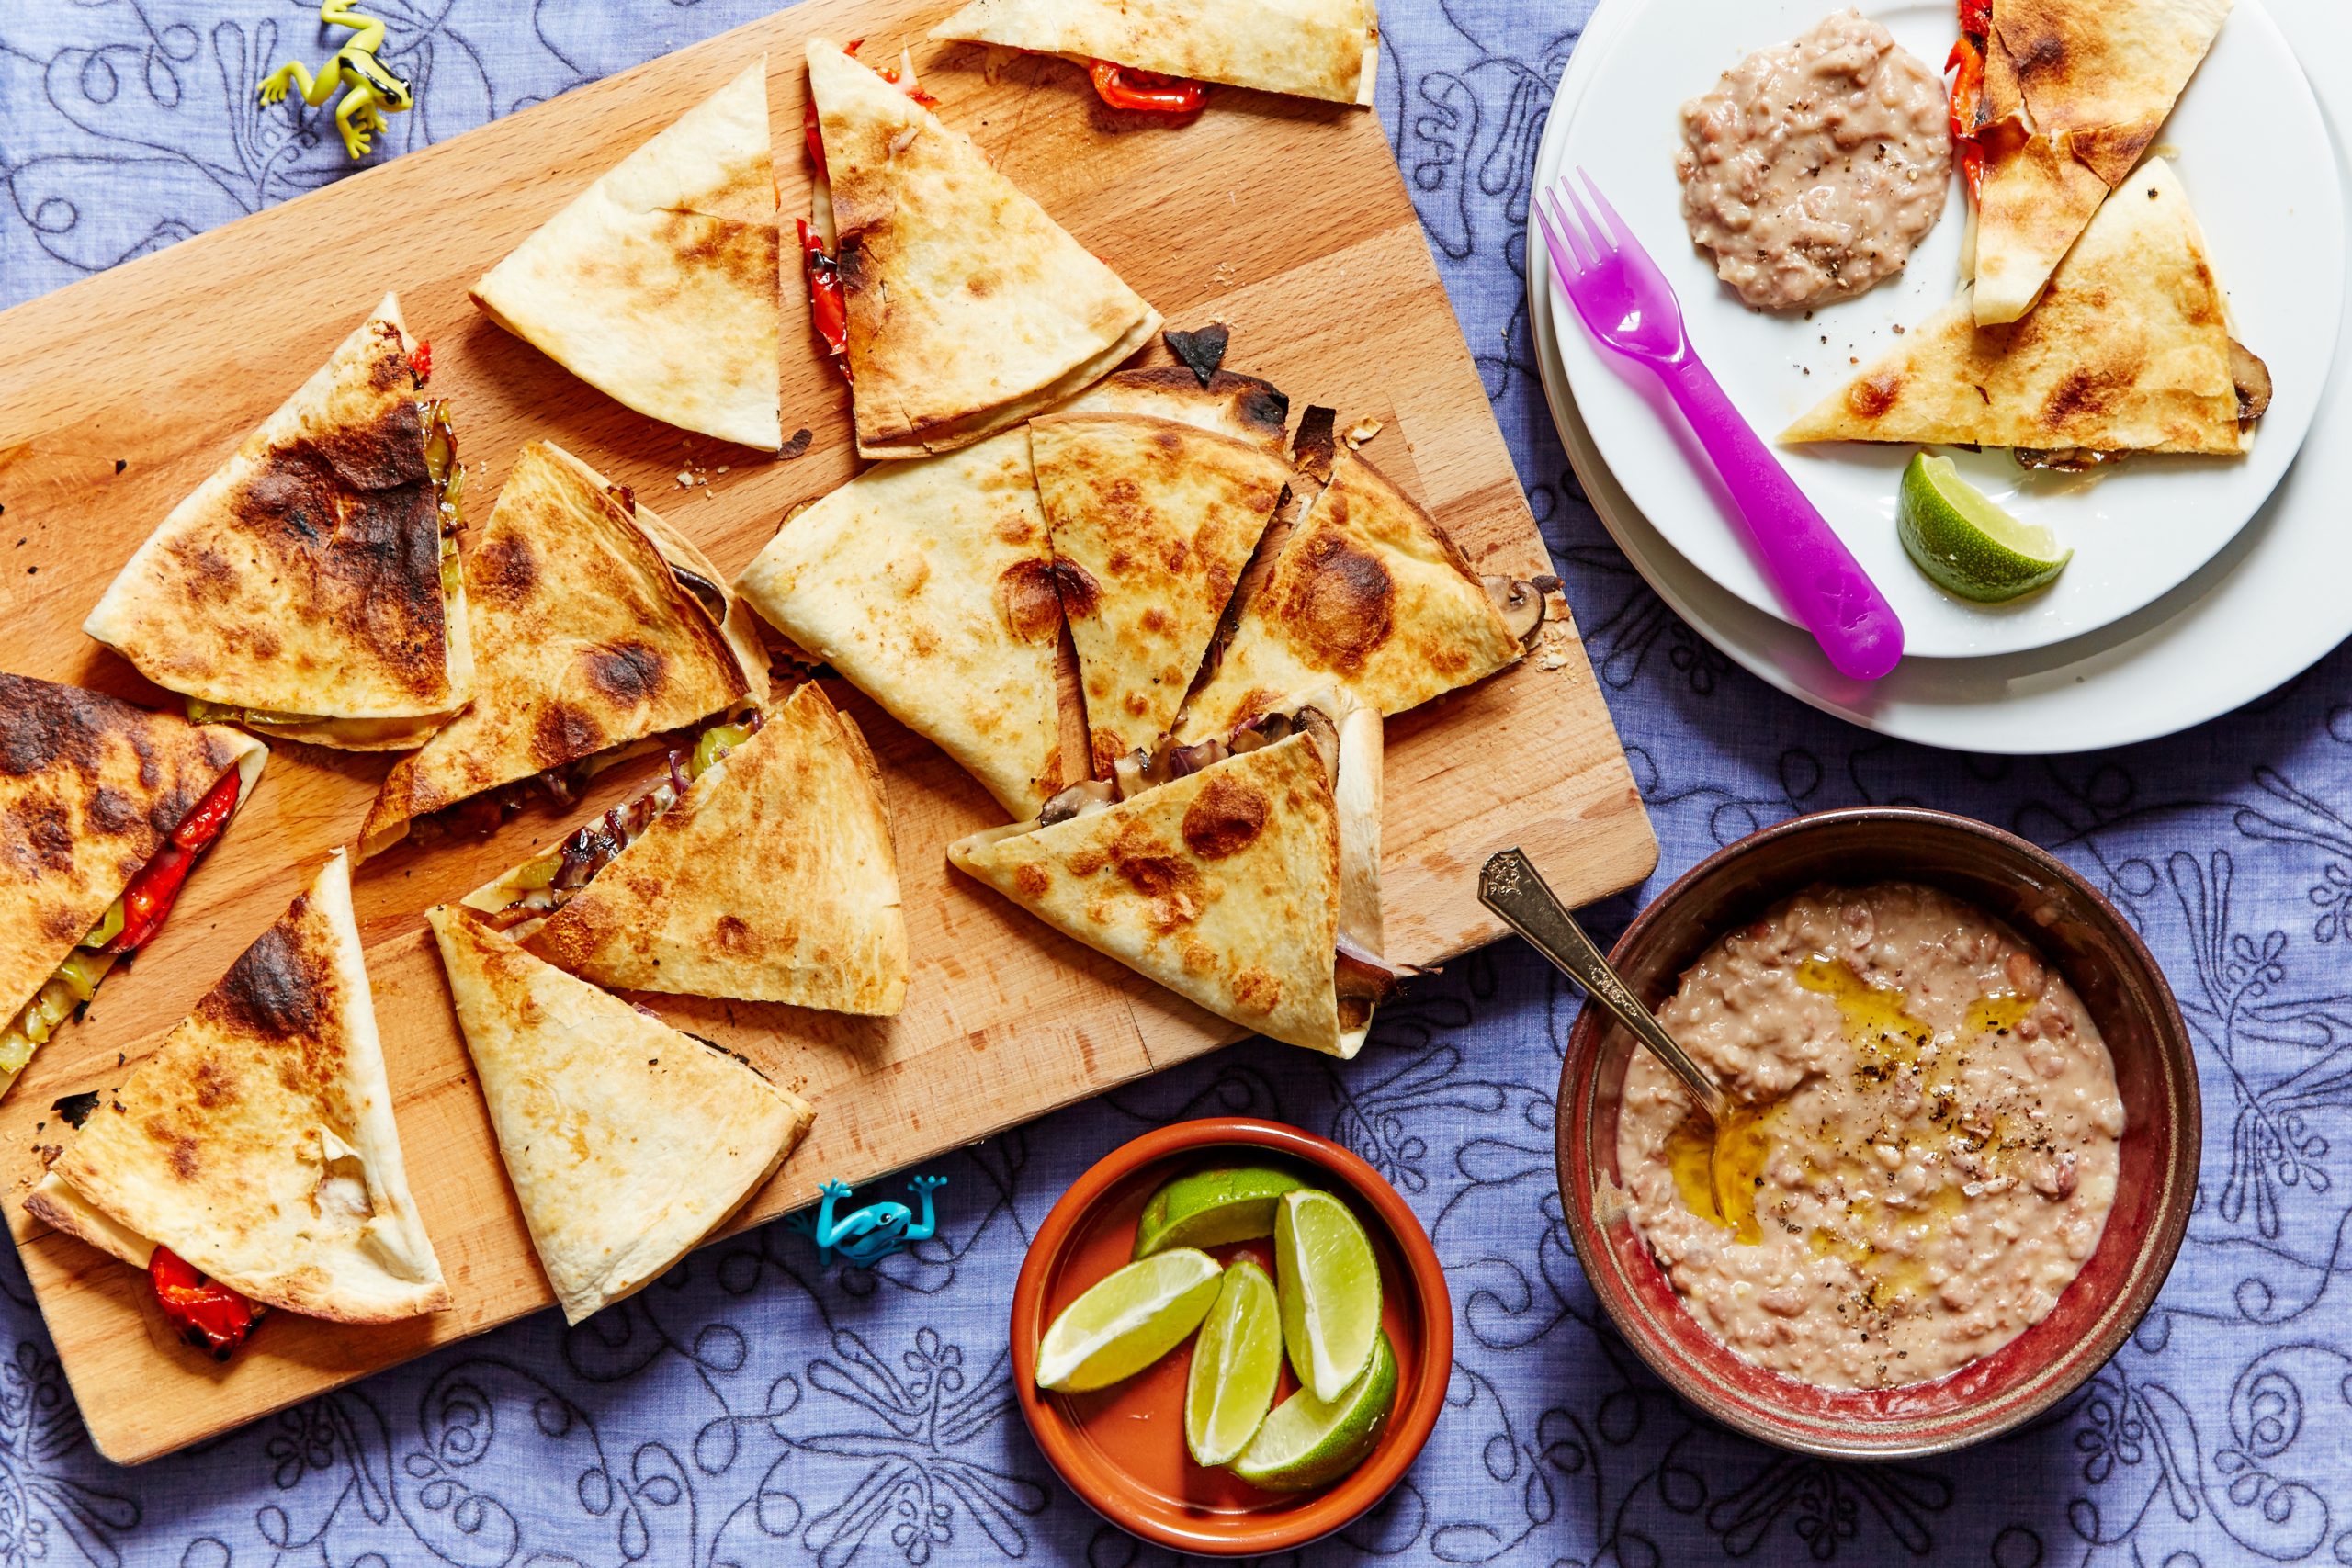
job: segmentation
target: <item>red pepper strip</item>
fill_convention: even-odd
[[[811,161],[820,175],[828,171],[822,141],[818,110],[812,96],[805,107],[803,123],[805,144]]]
[[[238,771],[230,770],[180,822],[166,843],[130,881],[123,895],[125,908],[123,927],[105,951],[116,953],[133,953],[153,937],[175,903],[197,859],[218,836],[235,808],[242,783]]]
[[[1992,0],[1959,0],[1958,14],[1962,31],[1980,39],[1990,36]]]
[[[1199,110],[1205,99],[1205,87],[1200,83],[1122,65],[1098,58],[1091,61],[1091,73],[1094,87],[1101,98],[1112,107],[1135,111],[1182,114]]]
[[[796,220],[810,295],[813,325],[847,379],[851,374],[846,355],[846,299],[837,261],[825,252],[822,243],[805,220]]]
[[[158,1244],[153,1249],[148,1268],[150,1280],[164,1316],[187,1344],[209,1353],[217,1360],[225,1362],[250,1334],[258,1316],[252,1303],[233,1289],[208,1279],[169,1249]]]
[[[432,346],[429,340],[420,341],[415,351],[411,356],[413,378],[420,386],[430,378],[432,372]]]
[[[1972,199],[1980,199],[1986,158],[1984,148],[1976,137],[1977,120],[1982,109],[1985,58],[1977,38],[1964,35],[1955,42],[1944,68],[1954,74],[1948,105],[1951,134]]]

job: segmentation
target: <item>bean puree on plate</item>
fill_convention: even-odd
[[[1893,882],[1860,889],[1815,887],[1714,942],[1688,972],[1657,1017],[1743,1107],[1717,1143],[1670,1072],[1641,1052],[1629,1062],[1618,1126],[1618,1160],[1632,1218],[1694,1316],[1743,1357],[1803,1382],[1836,1388],[1881,1388],[1933,1380],[2000,1348],[2046,1314],[2096,1248],[2114,1196],[2124,1115],[2109,1052],[2076,995],[2029,946],[1990,914],[1934,889]]]

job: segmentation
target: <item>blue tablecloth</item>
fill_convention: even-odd
[[[1097,1520],[1053,1479],[1012,1408],[1003,1309],[1028,1236],[1062,1188],[1100,1154],[1150,1125],[1204,1111],[1261,1111],[1337,1137],[1389,1175],[1436,1237],[1455,1293],[1459,1359],[1436,1438],[1388,1505],[1307,1560],[1648,1565],[1717,1562],[2198,1564],[2352,1562],[2352,1317],[2338,1286],[2352,1227],[2352,789],[2345,655],[2247,710],[2178,739],[2118,752],[2021,761],[1933,752],[1883,740],[1811,712],[1741,674],[1647,592],[1584,504],[1547,419],[1532,359],[1521,276],[1530,163],[1582,11],[1528,0],[1390,0],[1379,107],[1664,841],[1663,877],[1759,825],[1817,807],[1909,800],[1980,815],[2055,849],[2128,909],[2164,960],[2196,1032],[2207,1113],[2204,1179],[2180,1265],[2134,1342],[2081,1394],[2029,1432],[1946,1461],[1872,1468],[1807,1461],[1726,1436],[1657,1386],[1600,1318],[1567,1247],[1553,1173],[1553,1092],[1576,996],[1517,946],[1484,953],[1415,987],[1356,1063],[1237,1049],[950,1157],[942,1239],[874,1270],[820,1271],[805,1241],[776,1225],[702,1254],[641,1296],[568,1334],[547,1314],[133,1472],[91,1451],[13,1255],[0,1265],[0,1563],[720,1563],[1142,1562],[1164,1558]],[[249,85],[283,55],[324,53],[314,11],[288,0],[0,0],[0,304],[13,303],[336,177],[345,164],[322,113],[254,108]],[[394,155],[767,11],[754,0],[390,0],[388,60],[417,81],[423,107],[392,121]],[[1611,929],[1634,908],[1621,898],[1595,912]]]

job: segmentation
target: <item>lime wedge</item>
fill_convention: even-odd
[[[1995,504],[1961,478],[1951,458],[1922,453],[1914,456],[1900,482],[1896,520],[1899,538],[1916,565],[1936,584],[1962,598],[1980,603],[2001,603],[2029,593],[2053,581],[2071,558],[2072,549],[2062,550],[2050,529],[2020,522]]]
[[[1283,1361],[1283,1340],[1274,1283],[1257,1264],[1245,1258],[1230,1264],[1193,1347],[1186,1387],[1185,1438],[1193,1460],[1203,1466],[1223,1465],[1241,1454],[1259,1429],[1273,1402]]]
[[[1285,1194],[1278,1202],[1274,1235],[1282,1325],[1291,1363],[1302,1385],[1326,1402],[1338,1399],[1363,1371],[1381,1330],[1381,1288],[1377,1264],[1363,1227],[1343,1201],[1319,1190],[1303,1190]]]
[[[1334,1401],[1324,1401],[1304,1387],[1271,1412],[1244,1452],[1230,1467],[1231,1472],[1261,1489],[1278,1492],[1300,1492],[1336,1481],[1360,1464],[1375,1446],[1390,1417],[1398,1382],[1398,1366],[1385,1332],[1375,1337],[1371,1359],[1362,1376]]]
[[[1303,1185],[1295,1177],[1268,1167],[1208,1169],[1180,1177],[1159,1189],[1147,1202],[1138,1225],[1134,1254],[1138,1258],[1174,1247],[1208,1247],[1272,1235],[1276,1200]]]
[[[1128,1264],[1097,1282],[1062,1311],[1047,1330],[1040,1346],[1035,1376],[1039,1386],[1069,1393],[1097,1389],[1127,1378],[1156,1361],[1193,1331],[1216,1298],[1224,1271],[1215,1258],[1196,1249],[1176,1249]]]

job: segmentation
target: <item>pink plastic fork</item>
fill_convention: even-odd
[[[1687,340],[1678,299],[1657,267],[1585,171],[1577,171],[1606,224],[1596,223],[1566,176],[1534,204],[1555,274],[1589,332],[1600,345],[1656,373],[1713,462],[1781,597],[1817,640],[1833,667],[1851,679],[1877,680],[1894,670],[1903,652],[1903,627],[1891,606],[1841,541],[1736,409]],[[1561,204],[1563,195],[1580,222],[1570,220]]]

